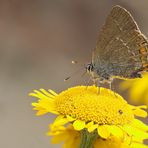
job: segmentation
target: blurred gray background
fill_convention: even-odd
[[[39,117],[36,117],[34,111],[32,111],[31,102],[37,100],[27,96],[34,89],[44,88],[46,89],[50,88],[58,92],[76,84],[84,84],[84,79],[89,79],[81,76],[84,71],[84,64],[89,63],[91,58],[91,51],[95,46],[97,37],[100,29],[113,5],[118,4],[126,8],[131,12],[138,24],[142,32],[148,37],[148,0],[88,0],[0,0],[0,91],[1,95],[0,100],[0,148],[57,148],[60,146],[51,145],[49,140],[50,138],[44,135],[48,129],[48,124],[52,122],[54,117],[53,115],[47,115]],[[79,69],[82,69],[70,80],[65,82],[62,80]],[[70,64],[72,60],[76,60],[81,64],[74,65]],[[118,86],[115,86],[117,90],[118,91]]]

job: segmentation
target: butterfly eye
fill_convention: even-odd
[[[92,63],[86,65],[86,70],[89,72],[93,71],[93,67],[94,68],[92,64]]]

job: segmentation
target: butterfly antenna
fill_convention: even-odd
[[[63,80],[66,81],[70,79],[80,71],[82,69],[78,69],[78,70],[71,74],[69,74],[71,75],[67,77]]]
[[[76,74],[79,72],[81,72],[79,71],[83,68],[81,68],[77,70],[73,73],[69,75],[71,76],[66,77],[64,80],[65,81],[69,80],[70,79]],[[79,64],[78,61],[72,60],[71,63],[74,64]]]
[[[66,81],[70,79],[72,77],[70,76],[67,77],[63,80]]]

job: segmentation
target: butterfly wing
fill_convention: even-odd
[[[130,13],[125,9],[119,6],[115,6],[110,13],[100,33],[97,43],[97,45],[93,52],[92,63],[93,63],[96,70],[96,73],[104,75],[105,73],[109,75],[125,78],[131,78],[138,77],[137,73],[140,71],[143,71],[148,69],[148,60],[147,56],[148,50],[148,42],[146,38],[140,31],[136,23]]]

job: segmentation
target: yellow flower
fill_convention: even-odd
[[[48,133],[47,134],[48,136],[52,136],[51,142],[54,144],[60,143],[64,142],[63,147],[64,148],[78,148],[80,143],[81,135],[80,131],[76,131],[73,127],[72,124],[68,125],[67,127],[63,126],[56,126],[52,124],[50,124],[49,127],[50,129]],[[105,139],[98,137],[97,138],[94,143],[94,148],[147,148],[147,146],[143,144],[139,141],[137,141],[128,135],[124,135],[124,137],[120,138],[112,135],[106,139]]]
[[[121,88],[125,90],[128,89],[129,89],[130,100],[135,103],[137,104],[139,103],[143,103],[148,105],[148,73],[146,74],[144,74],[143,77],[144,78],[142,78],[131,80],[123,81],[125,82],[121,83]]]
[[[147,106],[134,106],[130,105],[118,94],[108,89],[104,88],[99,88],[95,86],[77,86],[69,89],[58,94],[51,90],[47,91],[41,88],[40,91],[34,90],[34,93],[30,93],[30,96],[33,96],[39,98],[38,103],[32,103],[34,110],[37,110],[37,115],[42,115],[48,113],[52,113],[58,115],[50,129],[48,135],[52,135],[56,140],[52,140],[56,142],[63,140],[65,143],[64,148],[74,147],[73,143],[77,143],[79,146],[80,138],[80,132],[86,129],[90,133],[97,131],[98,136],[95,143],[95,148],[100,147],[101,144],[103,148],[107,147],[111,147],[115,148],[117,143],[119,143],[121,148],[125,147],[140,148],[132,145],[137,144],[141,145],[141,148],[144,148],[143,140],[148,139],[148,126],[139,120],[135,118],[135,116],[146,117],[147,113],[143,110]],[[64,127],[64,125],[68,125],[68,127]]]
[[[47,134],[48,136],[52,136],[51,142],[53,143],[51,144],[57,144],[61,142],[64,142],[63,147],[64,148],[75,148],[79,147],[80,139],[80,132],[79,132],[75,130],[74,129],[72,125],[66,126],[68,127],[61,126],[57,126],[50,124],[49,126],[50,130]]]

